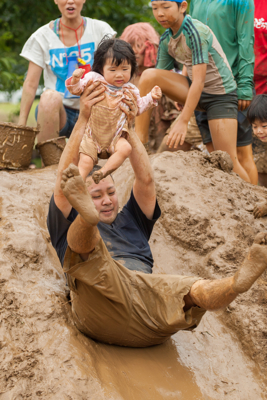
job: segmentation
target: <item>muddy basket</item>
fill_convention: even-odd
[[[36,147],[39,151],[45,166],[49,166],[51,165],[58,164],[62,153],[64,148],[66,144],[66,137],[62,136],[38,143]]]
[[[11,123],[0,123],[0,169],[6,168],[11,169],[15,169],[28,168],[31,162],[32,152],[36,135],[39,131],[38,129],[26,126],[18,125]]]

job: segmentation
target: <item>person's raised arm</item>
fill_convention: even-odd
[[[171,148],[177,148],[179,144],[183,145],[187,131],[188,123],[193,113],[196,108],[203,90],[206,76],[207,64],[203,63],[201,64],[193,65],[192,70],[192,84],[189,89],[189,90],[184,107],[180,116],[176,123],[171,128],[166,144]]]
[[[23,85],[23,89],[20,108],[20,114],[18,124],[21,125],[26,125],[29,113],[36,94],[40,79],[43,69],[39,66],[33,62],[29,62],[29,65],[25,81]]]
[[[80,110],[79,117],[75,126],[61,156],[58,168],[57,178],[54,193],[54,197],[55,203],[67,219],[72,207],[64,195],[60,186],[61,182],[62,176],[63,171],[72,163],[77,166],[79,159],[79,148],[82,138],[84,134],[86,125],[90,116],[92,106],[104,98],[103,92],[105,90],[103,86],[97,88],[100,84],[100,82],[95,82],[93,83],[89,82],[83,93],[80,99]]]
[[[125,100],[122,100],[130,107],[130,112],[122,107],[123,111],[127,114],[129,126],[131,130],[128,136],[128,140],[132,147],[132,151],[129,157],[135,176],[133,187],[133,192],[135,199],[143,213],[145,214],[148,219],[152,219],[154,214],[155,207],[156,201],[156,195],[153,171],[150,162],[149,158],[144,146],[141,141],[132,127],[132,123],[135,115],[133,102]]]

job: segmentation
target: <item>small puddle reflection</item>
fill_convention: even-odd
[[[163,345],[142,349],[123,348],[101,344],[97,345],[98,362],[96,367],[100,380],[110,395],[115,388],[115,392],[120,394],[122,399],[133,400],[164,400],[168,399],[191,400],[211,400],[207,397],[203,397],[200,390],[195,381],[194,376],[190,369],[182,365],[174,341],[170,340]]]

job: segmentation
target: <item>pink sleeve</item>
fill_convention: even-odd
[[[133,90],[133,93],[135,96],[137,100],[138,111],[137,116],[143,113],[149,109],[154,107],[158,105],[158,102],[152,98],[151,92],[149,92],[146,96],[142,97],[141,98],[140,93],[137,87]]]
[[[66,87],[72,95],[81,95],[83,92],[86,85],[90,79],[94,81],[94,73],[90,72],[83,77],[85,78],[80,79],[78,83],[74,85],[71,85],[71,83],[72,77],[68,78],[65,82]]]

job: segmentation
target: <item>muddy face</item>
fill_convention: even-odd
[[[100,221],[105,223],[110,224],[114,221],[118,213],[119,206],[118,199],[115,186],[111,176],[109,176],[101,180],[99,184],[94,183],[91,177],[87,178],[86,183],[88,185],[88,189],[97,210],[99,214]]]

